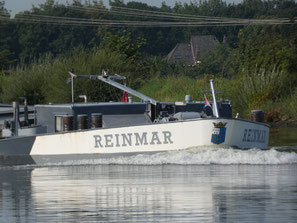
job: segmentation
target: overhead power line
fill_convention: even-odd
[[[140,10],[130,8],[122,7],[113,7],[109,10],[105,8],[91,8],[85,7],[71,6],[70,8],[81,11],[90,12],[97,13],[95,12],[110,14],[115,15],[119,15],[127,17],[131,17],[131,16],[135,17],[146,18],[163,19],[170,20],[199,20],[203,19],[212,20],[217,20],[221,18],[217,17],[197,16],[185,14],[170,13],[154,11]],[[229,18],[224,18],[227,19]]]
[[[61,16],[53,16],[27,13],[19,14],[13,19],[11,19],[5,15],[0,13],[0,21],[7,21],[21,23],[28,23],[51,24],[60,25],[83,26],[110,26],[119,27],[117,26],[126,27],[188,27],[211,26],[240,26],[258,24],[291,24],[296,21],[296,18],[290,19],[283,18],[271,19],[249,19],[229,18],[223,17],[201,16],[163,12],[144,10],[121,7],[113,7],[109,10],[103,7],[86,7],[70,6],[71,9],[88,12],[101,13],[103,18],[107,15],[121,15],[129,16],[130,20],[126,19],[125,20],[109,19],[90,19]],[[137,19],[141,16],[141,20]]]

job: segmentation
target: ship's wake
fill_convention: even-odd
[[[287,164],[297,164],[297,157],[296,148],[291,149],[291,152],[283,151],[278,151],[280,148],[273,148],[269,150],[262,150],[256,149],[242,150],[230,148],[204,147],[196,147],[190,149],[175,151],[157,153],[148,155],[144,154],[129,156],[123,156],[105,159],[80,160],[72,161],[66,161],[55,165],[97,165],[102,164],[106,165],[110,164],[125,165],[162,165],[167,164],[190,165],[199,165],[218,164],[222,165],[237,164],[253,164],[264,165]]]

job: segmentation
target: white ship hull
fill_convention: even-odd
[[[116,154],[131,153],[154,152],[177,150],[200,146],[213,146],[215,145],[227,147],[234,147],[243,149],[248,148],[253,148],[266,149],[268,144],[269,126],[265,124],[236,119],[197,119],[192,120],[172,122],[138,126],[122,127],[116,128],[79,131],[74,132],[43,135],[36,136],[31,148],[22,150],[23,144],[18,144],[18,148],[8,148],[4,149],[5,143],[8,145],[9,141],[17,139],[9,139],[1,141],[0,155],[56,155],[79,154]],[[224,128],[216,128],[214,123],[225,123]],[[21,140],[27,137],[20,137]]]

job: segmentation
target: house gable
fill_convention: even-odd
[[[219,43],[215,36],[209,35],[204,35],[202,36],[191,36],[190,43],[178,43],[172,51],[168,54],[167,59],[169,61],[177,63],[179,62],[183,63],[187,65],[196,65],[201,57],[206,53],[210,51],[213,51],[216,44]]]
[[[178,43],[172,51],[168,54],[167,59],[167,60],[178,63],[180,62],[184,63],[188,65],[192,65],[194,62],[191,50],[191,45],[186,43]]]

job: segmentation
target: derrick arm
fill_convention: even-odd
[[[124,77],[119,75],[109,76],[104,73],[102,74],[104,75],[77,75],[70,72],[69,73],[72,77],[79,78],[84,78],[94,80],[100,80],[119,89],[127,92],[128,93],[141,99],[144,101],[149,101],[151,104],[156,105],[158,104],[158,101],[147,96],[141,93],[126,86],[115,81],[114,80],[114,79],[118,79],[122,80],[127,79]]]

